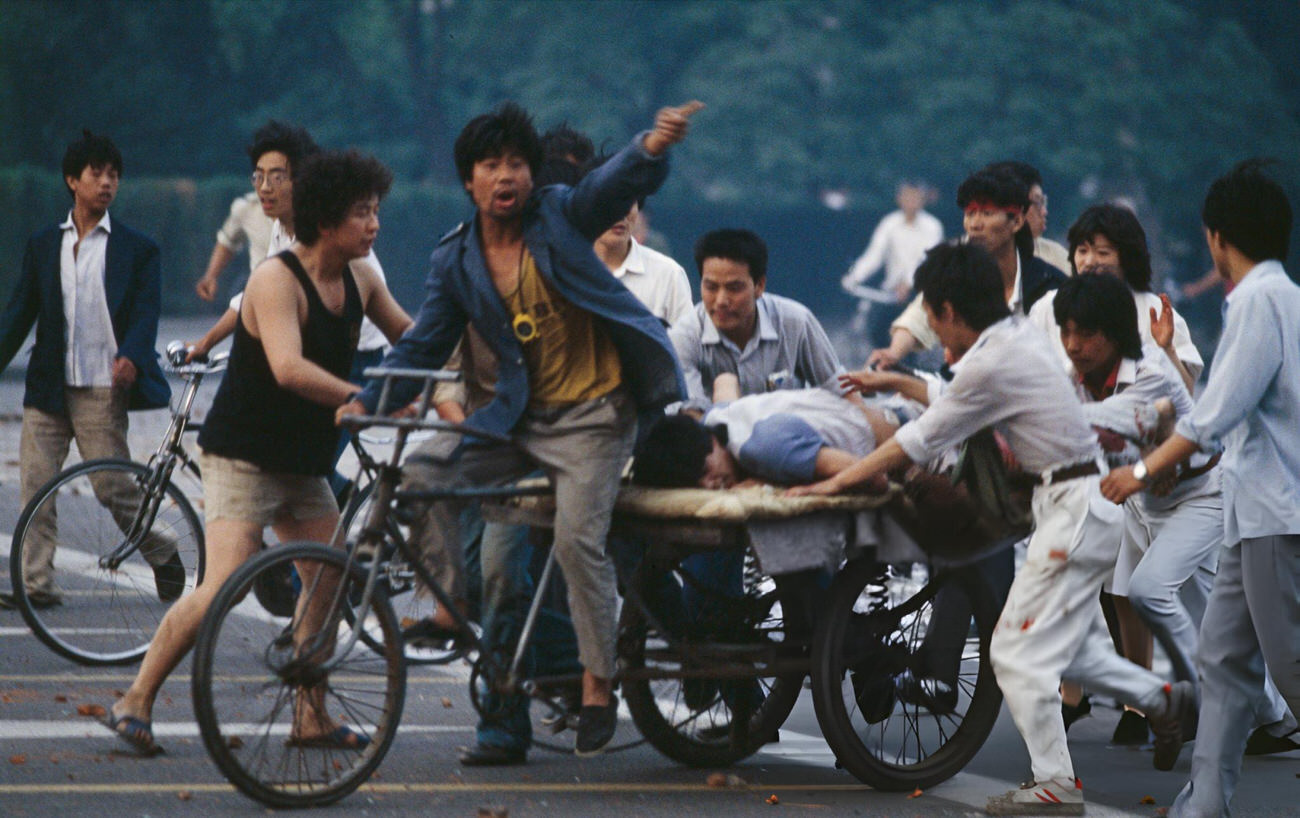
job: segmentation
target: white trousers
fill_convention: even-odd
[[[1061,714],[1060,681],[1065,678],[1145,711],[1163,707],[1163,678],[1116,655],[1107,633],[1097,597],[1103,583],[1114,571],[1124,510],[1101,497],[1098,477],[1092,476],[1036,489],[1033,499],[1035,530],[1029,541],[1026,561],[1014,581],[992,639],[991,661],[1010,713],[1028,748],[1034,781],[1075,779]]]

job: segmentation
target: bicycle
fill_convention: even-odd
[[[394,377],[423,379],[417,418],[391,419],[379,415],[352,419],[359,425],[387,425],[398,429],[393,454],[379,466],[371,504],[357,542],[347,549],[341,524],[330,544],[293,543],[263,552],[237,570],[219,591],[201,627],[194,655],[192,693],[204,746],[226,778],[249,797],[272,807],[316,806],[337,801],[359,787],[379,765],[393,741],[405,702],[406,659],[399,623],[382,576],[389,518],[396,507],[418,502],[477,499],[508,501],[503,522],[548,525],[548,487],[526,485],[402,491],[399,463],[411,429],[435,429],[508,443],[510,439],[441,420],[423,420],[435,381],[455,377],[454,373],[372,368],[365,376],[384,379],[379,408],[385,406]],[[623,583],[625,599],[617,634],[619,665],[615,678],[642,738],[673,759],[695,766],[723,766],[756,752],[785,721],[809,672],[827,704],[840,689],[819,676],[852,681],[851,671],[896,688],[906,671],[922,683],[929,679],[906,632],[920,633],[931,618],[925,609],[950,588],[969,589],[975,637],[962,646],[954,703],[918,684],[928,702],[905,701],[900,719],[915,726],[923,709],[948,727],[937,748],[916,742],[916,728],[903,732],[903,748],[890,756],[892,790],[904,787],[910,768],[920,766],[916,777],[945,773],[969,759],[993,725],[988,716],[987,642],[991,625],[979,586],[937,579],[890,614],[882,603],[855,610],[859,565],[879,566],[873,560],[849,563],[851,576],[834,587],[835,607],[812,646],[789,636],[774,593],[764,582],[740,599],[730,600],[699,629],[670,627],[649,600],[667,572],[681,575],[681,557],[702,549],[745,547],[744,523],[702,526],[693,520],[644,519],[616,513],[611,535],[639,537],[651,544],[637,569]],[[558,691],[581,676],[530,677],[525,668],[527,650],[555,562],[551,552],[513,650],[486,651],[476,633],[463,636],[465,654],[473,656],[469,692],[474,707],[484,719],[500,718],[502,701],[523,695],[563,722],[567,707]],[[305,579],[292,617],[265,616],[241,603],[262,575],[280,573],[292,564]],[[367,740],[363,746],[305,746],[289,739],[305,707],[328,710]],[[390,544],[463,630],[468,625],[404,537]],[[844,621],[894,651],[890,663],[865,668],[852,653],[862,640],[844,637]],[[818,715],[841,720],[854,733],[853,717],[819,705]],[[743,690],[757,679],[765,686],[761,700]],[[368,622],[362,630],[343,627],[348,615]],[[899,708],[892,702],[878,721],[890,721]],[[967,684],[962,669],[972,663],[979,669]]]
[[[12,541],[10,567],[13,595],[25,621],[39,639],[58,654],[87,666],[132,664],[143,656],[169,603],[194,587],[204,574],[204,529],[191,501],[173,480],[178,468],[198,482],[200,469],[181,444],[182,435],[191,430],[190,416],[197,390],[205,376],[224,370],[226,354],[214,355],[211,361],[185,363],[185,349],[174,342],[168,348],[166,369],[187,382],[161,443],[147,464],[116,458],[91,459],[61,471],[35,494],[18,519]],[[26,591],[24,553],[33,548],[39,537],[55,541],[54,557],[63,589],[63,604],[36,608]],[[170,549],[173,545],[187,574],[182,587],[158,588],[146,552]]]

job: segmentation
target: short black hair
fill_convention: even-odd
[[[714,433],[698,420],[685,413],[658,418],[652,425],[636,449],[632,466],[632,482],[639,485],[666,488],[697,486],[705,472],[707,458],[712,451]]]
[[[964,211],[969,203],[980,201],[988,201],[998,207],[1018,209],[1023,215],[1030,205],[1029,196],[1030,185],[1026,183],[1020,174],[1005,166],[1011,163],[1000,163],[999,165],[987,166],[973,173],[962,182],[957,191],[957,205]],[[1034,251],[1034,237],[1026,219],[1015,236],[1016,247],[1022,256],[1031,257]]]
[[[492,112],[475,117],[462,129],[455,142],[453,151],[456,168],[462,183],[471,180],[474,164],[486,158],[501,156],[509,152],[518,153],[527,163],[533,176],[537,175],[543,159],[542,145],[530,115],[517,103],[505,102]]]
[[[372,196],[384,197],[392,185],[392,173],[376,159],[354,150],[319,152],[306,157],[296,175],[293,191],[293,202],[296,239],[306,245],[313,245],[319,238],[321,230],[338,226],[343,222],[353,205]]]
[[[121,176],[123,165],[121,153],[109,137],[92,133],[90,130],[83,130],[81,137],[67,146],[62,162],[62,173],[64,177],[79,178],[86,167],[98,168],[106,166],[110,166]],[[69,195],[73,195],[69,187]]]
[[[1105,275],[1072,276],[1059,286],[1053,300],[1053,310],[1058,327],[1065,327],[1067,321],[1073,321],[1080,329],[1100,332],[1115,345],[1123,358],[1139,359],[1142,354],[1142,340],[1139,332],[1134,299],[1128,287],[1119,279]]]
[[[737,228],[725,228],[708,232],[698,239],[693,250],[697,267],[701,274],[704,261],[709,258],[720,258],[747,264],[749,273],[755,284],[765,282],[768,258],[768,250],[764,241],[753,231]]]
[[[254,132],[252,141],[245,150],[254,169],[258,160],[267,152],[276,151],[284,154],[288,160],[290,172],[295,178],[300,165],[307,157],[319,152],[320,148],[305,129],[276,120],[270,120]]]
[[[1067,236],[1071,268],[1078,274],[1074,261],[1076,249],[1085,242],[1091,242],[1099,235],[1103,236],[1117,248],[1123,278],[1134,291],[1149,292],[1152,275],[1151,261],[1145,231],[1135,214],[1128,208],[1108,203],[1088,207],[1070,227]]]
[[[1003,281],[997,263],[986,249],[974,244],[940,244],[929,250],[924,260],[918,267],[915,274],[915,285],[931,309],[937,312],[943,303],[949,303],[954,311],[972,330],[981,331],[1012,314],[1006,303]]]
[[[589,161],[596,153],[594,143],[587,135],[571,127],[566,121],[547,131],[541,138],[541,145],[544,160],[559,159],[580,166]]]
[[[1036,167],[1020,160],[1003,160],[998,162],[990,163],[986,168],[998,172],[1008,172],[1020,178],[1026,187],[1027,191],[1035,185],[1043,186],[1043,179],[1041,173]]]
[[[1284,191],[1278,183],[1264,173],[1264,168],[1272,162],[1262,159],[1250,159],[1239,163],[1212,183],[1206,195],[1202,211],[1202,222],[1210,231],[1215,232],[1249,259],[1256,262],[1271,260],[1285,261],[1289,248],[1289,241],[1292,224],[1292,208]]]

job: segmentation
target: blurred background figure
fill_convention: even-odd
[[[895,201],[899,209],[886,215],[876,227],[868,245],[841,281],[845,290],[860,300],[852,328],[856,337],[866,333],[873,349],[888,346],[890,324],[899,316],[911,295],[913,274],[928,250],[943,240],[944,232],[941,222],[923,208],[935,198],[934,190],[923,183],[904,181],[897,187]],[[878,278],[878,286],[867,286],[867,282]],[[883,277],[877,275],[883,268]]]

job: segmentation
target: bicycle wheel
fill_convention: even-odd
[[[888,600],[901,582],[871,560],[860,560],[846,565],[831,585],[828,606],[814,639],[812,679],[815,709],[823,734],[841,764],[861,781],[880,790],[905,791],[933,786],[957,774],[982,746],[997,719],[1002,699],[987,654],[997,614],[990,590],[978,575],[960,569],[939,572],[919,591],[892,607]]]
[[[192,589],[202,577],[204,562],[204,532],[194,508],[174,482],[149,490],[157,476],[149,467],[128,460],[100,459],[87,461],[59,473],[35,495],[18,520],[12,542],[10,565],[13,593],[26,622],[38,638],[58,654],[86,665],[116,665],[136,662],[143,656],[170,602]],[[62,604],[36,608],[27,592],[27,577],[43,551],[51,547],[54,576]],[[182,571],[156,578],[151,561],[166,561],[173,552]],[[125,552],[125,556],[115,564],[109,561]]]
[[[397,522],[390,513],[385,524],[386,537],[381,557],[386,560],[376,581],[384,586],[401,628],[405,628],[433,615],[437,602],[433,595],[417,592],[417,576],[396,543],[407,541],[408,529]],[[406,662],[413,665],[436,665],[449,663],[465,656],[465,650],[451,641],[441,645],[404,643]],[[346,541],[350,548],[359,541],[362,528],[369,514],[374,482],[357,488],[344,512],[343,521],[347,535]],[[382,652],[384,642],[371,633],[377,625],[372,616],[363,623],[359,636],[367,644]],[[349,627],[355,623],[355,612],[350,607],[344,610],[344,618]],[[480,638],[481,631],[476,623],[470,624]],[[357,594],[352,603],[358,604],[361,598]]]
[[[803,674],[765,678],[756,676],[724,681],[674,678],[624,681],[623,690],[629,711],[639,731],[649,743],[670,759],[695,767],[727,766],[753,754],[775,735],[792,710],[800,694]],[[625,603],[620,625],[620,657],[625,672],[646,669],[671,674],[691,666],[648,622],[638,603]],[[731,602],[741,608],[731,625],[711,634],[711,639],[761,648],[779,646],[785,639],[776,592],[768,588]],[[734,724],[737,715],[749,713],[746,724]]]
[[[402,712],[406,679],[396,619],[381,589],[371,601],[385,649],[381,654],[349,637],[350,631],[339,626],[340,598],[366,579],[359,566],[348,566],[347,554],[315,543],[291,543],[264,552],[242,565],[218,592],[201,626],[194,655],[192,695],[204,745],[222,773],[244,794],[273,808],[323,805],[341,799],[362,784],[378,766],[391,745]],[[246,597],[263,573],[282,574],[289,563],[295,565],[303,583],[297,610],[292,618],[272,616]],[[342,724],[369,741],[365,747],[305,746],[294,739],[298,719],[320,720],[312,735]],[[321,666],[327,661],[338,662],[328,673]]]

